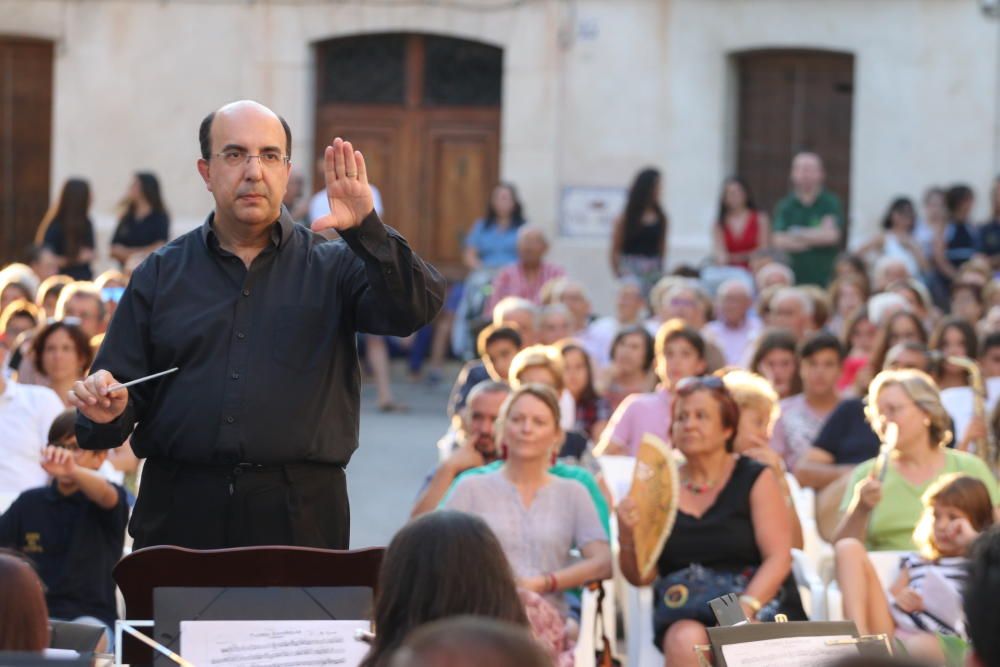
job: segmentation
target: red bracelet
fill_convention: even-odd
[[[547,592],[552,593],[556,592],[558,589],[558,582],[556,577],[554,573],[549,573],[547,576]]]

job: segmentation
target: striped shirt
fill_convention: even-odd
[[[900,570],[907,570],[909,577],[909,587],[923,596],[924,610],[906,614],[893,600],[891,610],[898,629],[952,635],[960,635],[960,628],[952,626],[952,619],[941,618],[942,614],[936,613],[936,610],[954,608],[954,602],[929,599],[924,595],[924,583],[929,573],[933,571],[947,582],[960,606],[962,591],[967,578],[968,559],[961,557],[943,557],[936,561],[930,561],[915,553],[909,553],[901,557]]]

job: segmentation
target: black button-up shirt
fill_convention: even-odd
[[[341,240],[329,241],[294,223],[285,208],[272,229],[272,242],[247,268],[242,260],[221,248],[209,217],[202,226],[159,249],[137,268],[122,298],[92,368],[106,370],[123,382],[177,366],[179,372],[129,388],[129,402],[124,414],[110,424],[97,424],[79,414],[77,422],[78,443],[87,450],[119,447],[135,427],[131,442],[137,456],[199,464],[320,462],[346,465],[358,444],[360,374],[355,332],[405,336],[432,320],[442,305],[446,283],[434,268],[420,259],[397,232],[383,225],[373,211],[358,227],[344,232]]]

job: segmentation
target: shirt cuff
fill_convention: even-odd
[[[78,445],[84,450],[94,450],[111,449],[121,446],[128,438],[134,429],[135,423],[133,403],[129,401],[123,413],[113,421],[106,423],[96,423],[79,413],[77,417],[76,426]]]
[[[389,233],[374,209],[363,220],[358,226],[341,232],[342,237],[346,243],[353,251],[364,259],[372,258],[378,261],[386,261],[391,259],[391,253],[389,247]]]

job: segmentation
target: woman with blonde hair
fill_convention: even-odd
[[[883,370],[871,383],[867,400],[866,415],[877,435],[884,442],[888,425],[894,424],[897,430],[896,445],[884,456],[880,455],[858,465],[853,472],[841,505],[844,515],[835,533],[834,542],[849,537],[862,541],[868,550],[910,550],[914,549],[912,532],[923,511],[922,495],[938,478],[951,473],[963,473],[980,480],[987,486],[994,507],[1000,502],[1000,494],[995,477],[981,460],[966,453],[947,448],[945,444],[951,437],[951,420],[942,403],[937,385],[931,377],[921,370]]]
[[[558,420],[563,430],[573,430],[575,422],[575,401],[571,393],[566,390],[564,379],[564,362],[560,352],[556,347],[545,345],[532,345],[523,349],[515,355],[511,362],[508,374],[509,381],[512,387],[516,388],[524,384],[537,383],[550,387],[557,394],[560,411]]]
[[[740,369],[732,369],[720,376],[739,408],[739,416],[733,448],[735,453],[750,458],[771,469],[777,478],[790,513],[793,548],[803,549],[804,539],[801,524],[794,505],[786,475],[788,471],[781,456],[770,447],[771,433],[781,412],[778,394],[767,380],[758,374]]]
[[[501,407],[498,419],[502,465],[495,471],[460,479],[444,503],[445,508],[466,512],[483,518],[497,536],[515,574],[519,587],[541,594],[566,616],[566,607],[563,592],[590,581],[608,578],[612,573],[609,540],[587,488],[578,482],[551,474],[550,469],[563,439],[558,400],[551,388],[538,384],[527,384],[514,389]],[[574,560],[569,553],[575,547],[583,557]]]

